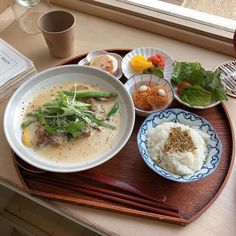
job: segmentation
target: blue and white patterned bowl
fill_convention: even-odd
[[[187,111],[180,109],[175,108],[173,109],[169,109],[158,112],[152,114],[144,121],[139,130],[137,138],[138,146],[140,152],[143,159],[148,166],[155,172],[163,177],[173,181],[185,183],[190,182],[196,181],[202,179],[211,174],[216,170],[216,168],[220,161],[222,150],[222,144],[220,139],[214,129],[208,121],[201,117],[197,115]],[[202,131],[208,134],[210,137],[207,147],[208,149],[208,154],[204,163],[201,169],[193,174],[189,175],[182,176],[170,173],[164,170],[157,165],[151,158],[148,153],[147,148],[147,140],[146,136],[147,132],[150,128],[155,127],[163,123],[164,122],[172,122],[179,123],[187,125],[191,127],[196,126]]]

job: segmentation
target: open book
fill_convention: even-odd
[[[13,94],[14,92],[23,82],[31,77],[37,73],[36,69],[32,61],[30,60],[11,46],[3,40],[0,37],[0,101],[1,101]]]

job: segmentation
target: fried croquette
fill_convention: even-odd
[[[161,108],[165,106],[168,102],[169,96],[168,98],[168,94],[165,89],[165,87],[157,85],[148,90],[147,96],[146,100],[149,105],[151,105],[152,109]],[[165,92],[166,93],[163,93],[163,89]]]
[[[147,98],[148,92],[150,89],[150,88],[145,91],[136,91],[134,92],[132,97],[133,97],[134,104],[136,108],[143,110],[149,111],[152,110],[152,106],[147,102]]]

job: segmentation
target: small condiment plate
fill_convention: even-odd
[[[89,66],[89,64],[92,60],[94,58],[98,56],[106,54],[112,56],[117,60],[118,64],[118,69],[117,74],[113,75],[114,76],[118,79],[120,79],[122,76],[123,75],[121,67],[122,59],[122,58],[119,54],[107,52],[102,50],[97,50],[95,51],[89,52],[86,57],[78,62],[78,66],[79,65]],[[109,72],[104,71],[107,73]]]
[[[172,73],[173,69],[172,64],[173,64],[173,60],[172,57],[165,52],[157,48],[145,47],[141,48],[137,48],[126,54],[122,61],[122,65],[121,66],[124,76],[128,79],[130,79],[134,74],[138,74],[132,68],[130,62],[133,57],[139,55],[141,55],[147,58],[148,58],[157,54],[161,54],[165,59],[165,65],[163,73],[164,73],[164,79],[169,80],[170,80]]]

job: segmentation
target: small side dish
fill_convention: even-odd
[[[122,76],[121,64],[122,60],[121,56],[115,53],[112,53],[101,50],[96,50],[98,51],[93,51],[87,54],[88,55],[77,64],[82,65],[84,65],[94,67],[102,70],[107,72],[120,79]]]
[[[158,77],[152,74],[136,74],[126,82],[125,85],[126,88],[132,97],[135,107],[137,114],[141,116],[147,116],[153,112],[162,110],[168,107],[172,103],[173,99],[173,92],[170,83],[166,80]]]
[[[220,75],[222,83],[224,86],[227,92],[227,95],[231,96],[235,98],[236,98],[236,61],[227,61],[215,67],[221,71],[221,75]]]
[[[139,109],[148,111],[156,109],[160,109],[164,107],[165,107],[168,102],[169,98],[169,96],[167,92],[167,88],[164,86],[160,85],[156,85],[152,87],[147,86],[145,85],[141,85],[138,89],[138,90],[133,93],[132,96],[134,103],[135,107],[136,107]]]
[[[132,57],[130,63],[133,70],[138,73],[150,73],[155,75],[159,77],[159,78],[163,78],[163,70],[165,66],[165,60],[164,56],[159,53],[156,54],[148,58],[144,57],[146,56],[138,55]]]
[[[200,63],[196,62],[174,62],[173,67],[173,72],[171,82],[175,89],[175,95],[178,100],[183,102],[191,107],[198,108],[202,108],[206,107],[207,108],[218,104],[222,100],[227,100],[226,91],[224,87],[221,82],[220,76],[221,72],[218,68],[214,71],[207,71],[202,67]]]
[[[117,75],[118,71],[118,63],[117,59],[113,56],[107,54],[103,54],[103,55],[96,56],[90,61],[89,66],[92,66],[101,69],[114,75]]]
[[[143,74],[147,73],[155,75],[160,78],[163,78],[167,80],[170,79],[172,72],[172,65],[173,61],[171,57],[165,52],[157,48],[152,48],[146,47],[148,48],[137,48],[126,54],[122,61],[122,70],[126,78],[129,79],[134,75],[137,74]]]

